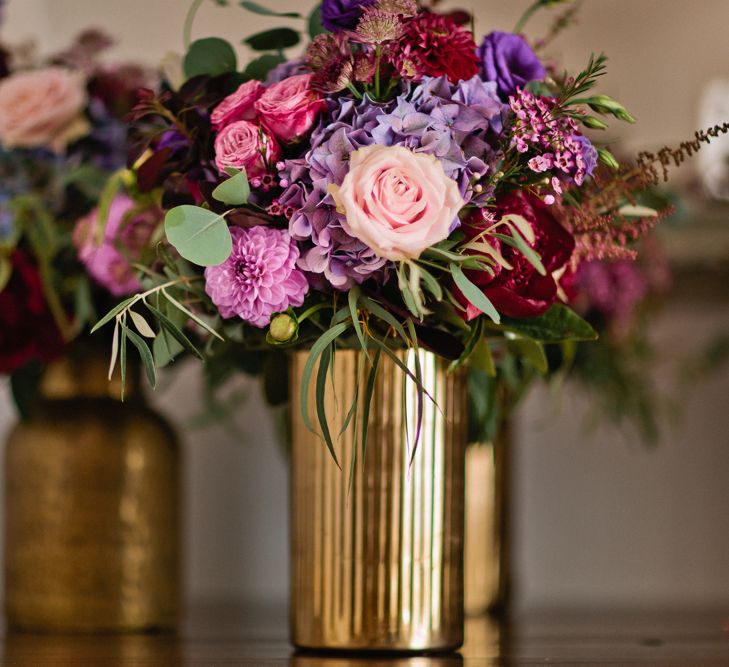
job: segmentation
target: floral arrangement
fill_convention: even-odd
[[[112,42],[106,35],[94,30],[83,32],[68,49],[43,60],[27,49],[3,50],[0,67],[0,374],[8,374],[21,386],[23,377],[36,371],[39,363],[50,361],[63,354],[68,343],[89,327],[120,296],[136,292],[140,287],[131,264],[142,259],[143,250],[162,221],[161,210],[118,194],[128,150],[127,129],[122,119],[136,103],[136,88],[155,86],[155,76],[138,64],[102,64],[99,56]]]
[[[157,94],[147,91],[130,116],[135,137],[133,197],[152,198],[166,211],[164,236],[155,261],[143,267],[143,290],[113,308],[97,325],[115,324],[111,363],[124,358],[124,343],[145,313],[157,321],[154,346],[140,348],[149,375],[184,349],[210,361],[214,368],[234,369],[254,351],[263,361],[291,348],[310,349],[300,400],[308,426],[308,385],[315,374],[318,425],[333,456],[333,442],[323,409],[324,386],[336,346],[363,349],[358,379],[366,409],[381,356],[392,358],[423,395],[418,358],[404,364],[396,349],[427,349],[450,360],[452,370],[466,364],[492,375],[501,359],[543,358],[546,343],[594,339],[595,329],[568,305],[564,277],[580,275],[597,261],[636,259],[635,242],[662,217],[657,211],[636,204],[636,195],[662,178],[664,170],[726,127],[698,134],[694,142],[621,166],[607,148],[589,138],[585,131],[606,129],[607,119],[634,120],[617,100],[592,92],[606,65],[605,56],[591,56],[584,70],[573,76],[548,68],[522,34],[493,32],[476,41],[463,12],[441,15],[410,0],[326,0],[309,16],[275,12],[251,1],[239,4],[259,14],[305,20],[311,37],[302,58],[286,61],[281,50],[299,44],[301,33],[290,28],[273,29],[245,39],[246,45],[262,54],[240,72],[235,51],[224,39],[208,38],[192,42],[184,59],[185,83]],[[540,0],[528,11],[556,3]]]

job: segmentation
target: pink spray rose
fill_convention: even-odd
[[[83,76],[62,67],[55,66],[35,70],[16,73],[0,81],[0,142],[7,148],[19,147],[24,148],[46,147],[58,152],[63,151],[69,142],[79,138],[88,132],[90,126],[81,113],[88,102]]]
[[[130,263],[139,260],[143,249],[147,246],[154,230],[162,219],[161,211],[153,207],[141,210],[135,210],[135,202],[129,197],[122,194],[115,197],[110,206],[107,223],[101,241],[98,240],[99,224],[98,209],[94,209],[86,216],[77,221],[73,235],[73,240],[78,252],[79,258],[92,278],[115,296],[119,297],[134,293],[141,288]]]
[[[228,167],[245,170],[249,178],[260,176],[267,171],[267,165],[273,164],[279,160],[280,154],[280,148],[276,141],[267,132],[257,125],[248,121],[242,120],[233,122],[225,127],[218,133],[214,144],[216,159],[216,164],[221,173]]]
[[[433,156],[422,153],[415,153],[405,147],[372,145],[360,149],[351,153],[349,170],[340,188],[329,186],[339,210],[346,216],[347,231],[367,245],[379,256],[396,261],[418,258],[425,249],[447,238],[464,202],[455,181],[447,177],[440,162]]]
[[[311,89],[312,74],[302,74],[290,77],[271,85],[255,104],[257,110],[265,126],[279,139],[284,142],[289,142],[307,133],[313,126],[319,113],[326,108],[326,103],[319,94]]]
[[[211,121],[214,128],[219,130],[235,121],[244,120],[253,120],[256,116],[255,103],[265,91],[265,87],[260,81],[252,80],[242,84],[236,91],[224,99],[216,106],[211,115]]]

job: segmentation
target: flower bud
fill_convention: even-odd
[[[273,317],[270,323],[268,335],[271,341],[275,343],[285,343],[294,339],[298,331],[298,324],[295,319],[286,313],[279,313]]]

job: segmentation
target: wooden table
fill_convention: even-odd
[[[69,666],[212,667],[246,666],[251,667],[356,667],[367,663],[395,667],[485,667],[491,665],[648,665],[673,666],[729,665],[729,604],[726,610],[693,612],[689,611],[625,613],[548,613],[534,614],[501,626],[488,619],[468,619],[466,644],[459,655],[401,658],[373,658],[303,655],[294,654],[287,642],[286,613],[283,609],[201,607],[195,608],[177,635],[105,636],[68,636],[9,634],[2,639],[2,665],[21,667]]]

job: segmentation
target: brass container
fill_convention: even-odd
[[[93,353],[66,358],[51,365],[42,377],[39,403],[31,419],[17,425],[8,438],[5,456],[5,607],[10,628],[49,631],[89,632],[132,631],[173,628],[177,619],[179,595],[179,454],[176,440],[168,424],[145,405],[139,390],[137,374],[130,367],[125,404],[119,401],[119,383],[106,380],[106,358]]]
[[[381,359],[370,412],[366,461],[354,452],[361,448],[351,427],[339,437],[336,447],[342,470],[338,468],[320,437],[306,429],[296,401],[292,410],[291,497],[291,545],[292,549],[291,618],[292,643],[299,648],[316,649],[400,651],[443,651],[458,648],[463,642],[463,558],[464,460],[467,431],[466,378],[460,373],[446,374],[447,363],[430,353],[420,352],[424,386],[437,405],[426,398],[419,446],[411,465],[410,447],[414,440],[416,416],[416,389],[412,380],[403,381],[402,371],[386,356]],[[339,434],[355,392],[360,351],[336,351],[333,380],[327,379],[325,404],[332,434]],[[298,397],[307,351],[293,354],[291,383],[292,397]],[[400,352],[400,359],[414,369],[414,352]],[[310,406],[314,406],[314,382],[310,383]]]
[[[507,609],[510,591],[510,534],[509,527],[510,487],[509,466],[511,431],[510,422],[504,421],[493,443],[473,443],[467,448],[466,463],[465,554],[464,558],[465,578],[465,611],[468,616],[475,616],[488,612],[498,615]]]

